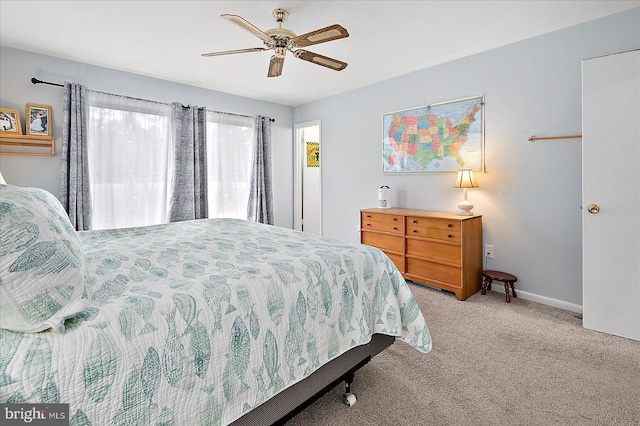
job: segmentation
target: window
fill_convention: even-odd
[[[93,229],[103,229],[154,225],[168,222],[168,212],[172,179],[174,171],[173,121],[173,105],[95,92],[89,92],[88,156],[93,212]],[[246,219],[252,169],[255,126],[255,118],[217,112],[207,111],[207,135],[208,210],[210,218],[235,218]]]
[[[232,218],[247,219],[247,206],[249,198],[255,133],[255,118],[215,112],[207,111],[207,162],[208,184],[208,204],[209,218]]]
[[[171,126],[172,105],[164,104],[95,92],[89,92],[88,155],[93,211],[93,229],[101,229],[153,225],[167,222],[169,184],[172,173]]]

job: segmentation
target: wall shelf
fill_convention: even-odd
[[[44,156],[54,156],[55,152],[55,148],[54,137],[50,136],[22,135],[20,134],[0,133],[0,155]]]

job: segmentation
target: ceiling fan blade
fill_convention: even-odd
[[[307,61],[338,71],[340,71],[346,68],[348,64],[344,62],[328,57],[304,50],[296,50],[294,53],[295,56],[303,60]]]
[[[282,73],[283,65],[285,57],[278,57],[275,55],[273,55],[270,60],[268,72],[267,77],[277,77],[281,75]]]
[[[276,41],[271,37],[241,17],[236,15],[227,14],[223,14],[221,17],[239,26],[247,31],[266,42],[272,43]]]
[[[213,56],[218,56],[232,54],[243,53],[260,51],[269,50],[268,48],[250,48],[246,49],[242,49],[225,51],[215,52],[202,54],[200,55],[206,57]]]
[[[330,26],[307,33],[298,36],[293,39],[293,42],[299,47],[304,47],[329,41],[347,37],[349,36],[348,31],[339,24],[335,24]]]

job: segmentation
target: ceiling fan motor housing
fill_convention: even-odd
[[[272,28],[274,29],[269,29],[264,31],[266,34],[274,38],[282,38],[291,39],[296,37],[297,35],[293,31],[283,28]]]

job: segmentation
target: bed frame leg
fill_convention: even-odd
[[[342,402],[349,407],[352,407],[357,401],[356,396],[352,393],[351,392],[351,385],[354,379],[354,374],[350,374],[345,380],[345,385],[346,387],[345,392],[342,397]]]

